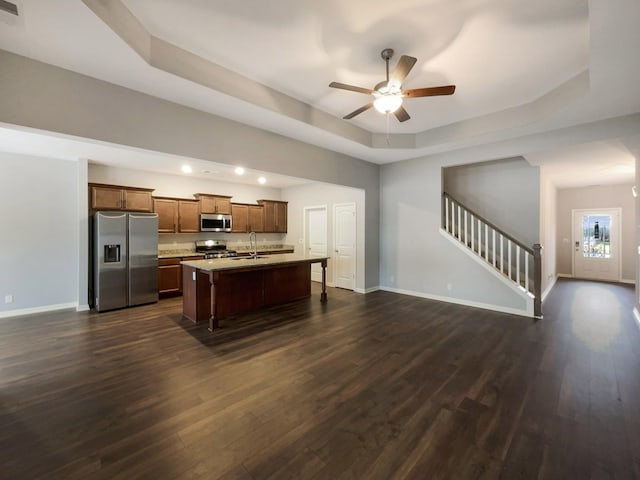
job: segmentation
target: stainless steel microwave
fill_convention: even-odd
[[[200,231],[219,232],[232,232],[232,215],[216,214],[200,214]]]

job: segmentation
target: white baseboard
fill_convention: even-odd
[[[637,308],[634,307],[633,312],[635,319],[639,327],[640,327],[640,313]]]
[[[31,308],[19,309],[0,312],[0,318],[4,318],[20,316],[61,310],[70,309],[76,309],[78,305],[75,301],[74,303],[69,303],[53,305],[44,306]]]
[[[614,282],[628,284],[634,284],[635,286],[636,281],[631,279],[609,280],[587,279],[583,279],[586,280],[598,281],[607,282]],[[559,278],[575,278],[574,275],[568,274],[557,274],[556,277]],[[544,294],[542,298],[544,299]]]
[[[79,305],[76,307],[76,311],[81,312],[85,311],[89,311],[90,310],[90,306],[87,304],[82,304],[84,305]]]
[[[375,287],[364,288],[366,289],[358,288],[354,289],[354,292],[358,293],[365,294],[371,293],[377,291],[381,289],[379,286],[373,286]]]
[[[406,290],[390,287],[385,287],[381,286],[380,290],[386,291],[434,300],[488,310],[532,318],[533,316],[533,311],[530,312],[525,309],[518,309],[496,305],[487,304],[478,302],[451,297],[448,297]]]

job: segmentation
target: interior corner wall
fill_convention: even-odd
[[[554,184],[550,180],[543,165],[540,169],[540,242],[542,246],[542,285],[541,290],[544,294],[547,290],[554,282],[557,274],[556,266],[557,254],[556,241],[557,243],[557,190]]]
[[[80,228],[78,218],[78,162],[28,156],[0,152],[0,216],[3,225],[0,241],[0,317],[51,309],[76,307],[78,303],[78,285]],[[13,303],[5,303],[5,295],[13,295]]]
[[[427,157],[384,165],[381,170],[381,230],[380,235],[381,255],[380,282],[381,288],[414,295],[441,299],[459,303],[489,306],[495,309],[526,311],[525,302],[521,296],[440,233],[441,215],[442,167],[448,166],[456,159],[451,156],[445,157]]]
[[[466,206],[491,222],[510,235],[530,246],[540,241],[540,179],[539,168],[532,166],[522,157],[515,157],[486,162],[469,164],[444,168],[443,174],[444,182],[444,190]]]
[[[563,275],[572,275],[572,258],[573,254],[572,241],[572,209],[622,208],[621,259],[622,268],[621,275],[622,281],[636,281],[635,263],[632,259],[636,258],[635,232],[636,216],[632,191],[632,184],[620,184],[618,185],[605,185],[575,188],[568,188],[558,189],[557,196],[557,273]]]

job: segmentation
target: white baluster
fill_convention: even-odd
[[[496,266],[496,233],[495,229],[492,229],[492,237],[493,257],[493,263],[494,269]]]
[[[465,246],[468,246],[468,233],[467,229],[468,223],[468,213],[466,209],[465,208],[464,215],[464,240]]]
[[[512,279],[512,252],[511,240],[508,240],[507,244],[508,250],[508,275],[509,279]]]
[[[528,292],[529,290],[529,257],[530,255],[526,250],[524,255],[525,257],[525,288]]]
[[[475,223],[473,215],[472,214],[470,219],[471,229],[471,250],[474,251],[475,245],[475,237],[474,239],[475,233]]]
[[[485,259],[489,264],[489,239],[488,226],[489,225],[485,224]]]
[[[520,258],[521,254],[520,251],[521,249],[519,245],[516,245],[516,282],[520,287]]]
[[[459,203],[457,211],[458,209],[457,228],[457,236],[460,241],[462,237],[461,228],[461,207]]]
[[[445,197],[445,231],[450,232],[449,226],[449,205],[450,199],[447,197]]]
[[[504,237],[501,233],[500,236],[500,259],[501,263],[500,268],[501,273],[504,273],[504,265],[505,261],[504,248],[504,242],[503,244]]]
[[[477,252],[480,257],[482,256],[481,252],[482,240],[482,226],[481,221],[482,220],[478,219],[478,247]]]

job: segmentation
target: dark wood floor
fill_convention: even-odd
[[[545,319],[538,321],[385,292],[362,295],[330,288],[327,306],[319,303],[317,288],[311,299],[224,321],[216,334],[182,320],[180,299],[165,300],[155,305],[100,314],[65,312],[0,320],[0,479],[9,479],[420,479],[640,479],[640,330],[632,317],[633,288],[620,285],[560,280],[544,304]]]

